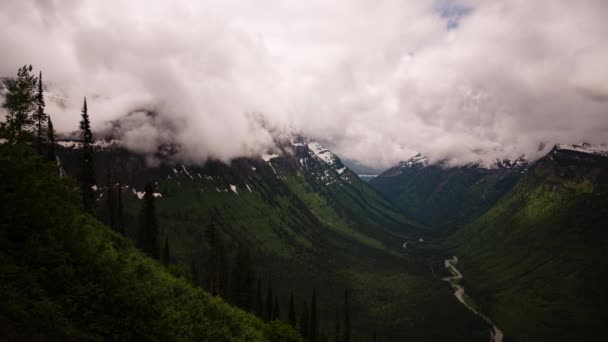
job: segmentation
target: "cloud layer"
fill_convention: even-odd
[[[296,132],[325,141],[342,157],[383,168],[420,152],[435,160],[448,158],[454,164],[526,155],[537,158],[540,143],[608,142],[608,20],[608,3],[603,0],[583,0],[575,2],[505,0],[333,1],[268,0],[253,2],[241,0],[177,1],[37,1],[5,0],[0,5],[2,59],[0,63],[0,75],[13,75],[19,66],[28,62],[43,70],[45,79],[52,84],[54,100],[48,108],[61,132],[76,129],[82,96],[87,96],[95,130],[103,131],[111,120],[123,119],[123,140],[134,150],[145,152],[164,142],[183,145],[181,157],[199,162],[211,157],[223,159],[259,154],[272,147],[275,134]]]

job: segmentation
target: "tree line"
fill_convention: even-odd
[[[254,314],[264,321],[283,320],[299,331],[306,341],[321,342],[329,341],[330,334],[320,330],[316,290],[313,289],[309,305],[304,300],[298,316],[293,292],[290,293],[286,318],[281,313],[281,304],[277,295],[273,294],[272,280],[269,275],[264,297],[261,277],[256,277],[252,255],[245,242],[238,242],[231,266],[229,261],[226,244],[219,227],[215,224],[210,224],[205,231],[205,240],[208,246],[206,256],[201,265],[194,256],[191,261],[189,276],[194,286],[204,288],[214,296],[218,296],[238,307]],[[6,111],[5,121],[0,124],[0,136],[9,144],[25,143],[34,145],[37,151],[50,161],[57,162],[55,139],[55,133],[50,115],[45,112],[44,85],[41,71],[38,77],[32,74],[33,68],[30,64],[18,69],[17,77],[4,80],[6,90],[5,101],[2,106]],[[136,246],[149,256],[160,261],[167,267],[172,268],[172,260],[168,235],[162,241],[157,217],[153,183],[148,183],[145,187],[134,241]],[[94,142],[86,96],[83,101],[79,126],[81,144],[81,178],[79,182],[82,198],[82,206],[85,212],[95,216],[97,212],[94,155]],[[122,194],[123,188],[121,180],[108,169],[105,193],[108,223],[111,228],[118,233],[126,236],[126,232]],[[348,290],[345,290],[342,308],[336,308],[335,325],[333,335],[333,341],[351,342]],[[253,289],[257,279],[257,287]]]

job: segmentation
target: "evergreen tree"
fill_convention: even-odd
[[[120,180],[118,181],[117,196],[117,210],[116,214],[117,220],[117,231],[122,234],[126,236],[126,232],[124,222],[124,212],[123,208],[122,191],[122,184]]]
[[[373,332],[373,342],[376,342],[377,340],[377,334],[375,330]]]
[[[280,310],[278,298],[279,297],[275,296],[274,301],[274,305],[273,309],[272,320],[279,320],[280,318]]]
[[[270,278],[269,278],[267,291],[265,308],[264,321],[268,321],[272,320],[273,308],[273,299],[272,284]]]
[[[55,137],[54,139],[55,134],[52,121],[50,115],[48,115],[47,118],[47,157],[49,161],[55,162],[56,160],[55,141]]]
[[[90,126],[90,122],[86,99],[85,97],[82,110],[82,118],[80,123],[80,127],[82,143],[82,160],[83,164],[82,171],[82,178],[81,189],[83,197],[83,204],[85,211],[91,214],[94,214],[95,198],[95,194],[93,188],[95,184],[95,177],[93,155],[93,138]]]
[[[350,342],[350,318],[349,314],[348,293],[348,289],[345,289],[344,304],[344,323],[343,342]]]
[[[106,198],[108,213],[108,221],[111,228],[116,231],[117,230],[116,223],[116,210],[115,195],[113,189],[113,185],[110,167],[107,170],[107,177],[106,184],[107,182]]]
[[[264,311],[262,295],[261,280],[258,280],[258,284],[256,294],[255,314],[261,319],[263,319]]]
[[[154,189],[152,184],[148,183],[144,188],[145,193],[143,197],[143,203],[140,215],[140,220],[138,244],[139,248],[151,257],[159,260],[159,252],[158,235],[159,229],[156,215],[155,204]]]
[[[228,281],[228,266],[226,250],[223,238],[214,223],[207,227],[206,234],[206,238],[209,249],[207,260],[207,265],[206,269],[207,275],[207,282],[208,290],[212,295],[226,298]]]
[[[288,320],[289,324],[293,327],[295,328],[296,326],[296,318],[295,307],[293,291],[290,295],[289,307]]]
[[[170,258],[169,243],[168,238],[169,237],[165,236],[165,242],[163,250],[162,259],[163,264],[166,266],[168,266],[170,262]]]
[[[302,313],[300,319],[300,332],[303,338],[307,341],[309,340],[309,320],[308,307],[306,302],[304,302]]]
[[[316,295],[316,291],[314,288],[313,291],[311,305],[310,319],[309,340],[313,342],[317,341],[318,337],[318,325],[317,310]]]
[[[251,310],[252,306],[252,301],[254,276],[252,259],[249,251],[244,243],[239,243],[237,249],[237,253],[235,257],[234,266],[231,282],[231,299],[235,305],[247,311]]]
[[[191,262],[191,266],[192,282],[193,286],[197,287],[200,286],[200,282],[199,271],[196,265],[195,259],[193,258]]]
[[[33,118],[35,122],[36,126],[36,146],[39,153],[43,152],[42,151],[42,147],[44,143],[44,137],[43,133],[47,119],[47,116],[44,111],[45,109],[45,103],[43,89],[42,76],[41,71],[38,80],[38,90],[36,95],[37,109],[34,114]]]
[[[336,308],[335,317],[335,323],[334,342],[340,342],[340,317],[338,308]]]
[[[31,64],[19,68],[16,78],[5,81],[7,92],[2,107],[7,110],[6,120],[1,126],[3,134],[6,136],[9,144],[26,141],[31,135],[31,127],[34,122],[32,116],[32,112],[35,108],[36,102],[36,90],[37,78],[31,74],[32,68]]]

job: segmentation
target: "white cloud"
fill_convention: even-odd
[[[46,80],[53,81],[67,96],[64,107],[50,104],[49,109],[60,131],[76,129],[82,96],[88,95],[94,128],[103,129],[107,122],[135,111],[147,110],[156,112],[158,116],[132,115],[124,124],[124,140],[136,151],[152,151],[155,143],[172,142],[184,145],[182,158],[202,161],[211,156],[227,160],[238,156],[259,154],[272,146],[274,132],[293,130],[328,142],[339,155],[371,165],[387,166],[421,151],[432,159],[448,158],[457,163],[517,156],[523,152],[534,158],[539,142],[607,142],[608,133],[608,46],[604,39],[608,30],[608,3],[602,0],[586,0],[571,2],[507,0],[499,1],[459,0],[458,5],[471,9],[455,30],[446,30],[449,18],[441,18],[437,9],[456,2],[447,0],[393,1],[321,1],[269,0],[254,2],[235,0],[213,1],[31,1],[9,0],[0,3],[0,44],[3,48],[0,74],[12,75],[22,63],[31,63],[44,70]]]

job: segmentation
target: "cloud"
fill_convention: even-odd
[[[473,0],[370,1],[358,0],[321,1],[269,0],[254,3],[240,0],[208,1],[31,1],[9,0],[0,3],[0,20],[4,23],[0,38],[3,53],[0,75],[13,75],[21,63],[31,63],[44,70],[45,79],[54,84],[56,101],[50,101],[49,110],[61,131],[76,129],[81,98],[87,96],[95,130],[107,130],[109,121],[123,118],[123,140],[134,150],[145,152],[162,143],[176,143],[184,146],[180,158],[200,162],[212,157],[224,160],[258,154],[272,147],[276,133],[296,132],[322,140],[342,156],[370,166],[385,167],[420,152],[435,160],[448,158],[454,164],[499,158],[514,158],[524,153],[534,159],[540,143],[608,142],[608,46],[606,42],[608,4],[602,0],[583,0],[578,2]],[[153,112],[157,115],[132,114],[125,120],[126,113]]]

